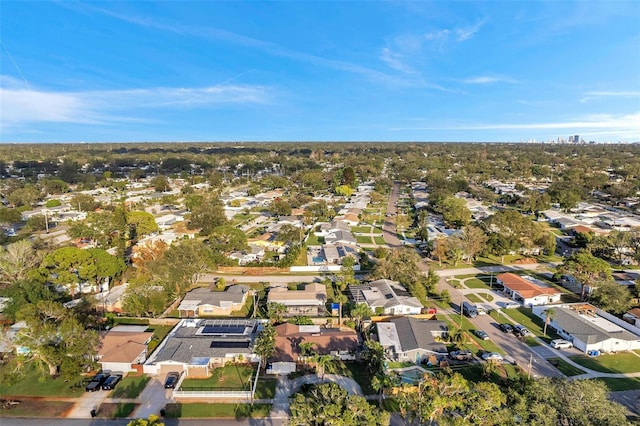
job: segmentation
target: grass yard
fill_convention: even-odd
[[[381,236],[377,236],[373,238],[375,239],[374,240],[375,244],[380,245],[385,245],[386,243],[383,237]]]
[[[570,358],[575,362],[589,369],[601,372],[612,373],[629,373],[640,372],[640,357],[633,353],[627,352],[620,352],[622,353],[610,354],[604,354],[597,357],[578,356]]]
[[[611,391],[620,391],[640,389],[640,378],[599,378],[595,380],[603,381]]]
[[[275,397],[275,392],[277,383],[277,379],[267,378],[258,378],[257,386],[254,397],[256,399],[271,399]]]
[[[465,295],[467,299],[474,303],[479,303],[483,301],[477,296],[478,295],[473,294],[467,294]]]
[[[370,226],[355,226],[351,228],[351,229],[353,233],[371,233],[373,232],[373,228]]]
[[[462,325],[467,334],[467,341],[462,345],[461,349],[471,350],[473,353],[477,353],[479,349],[489,352],[496,352],[504,354],[504,351],[496,344],[490,340],[482,340],[478,338],[471,331],[478,328],[464,316],[462,318]],[[451,316],[451,317],[442,315],[438,318],[445,321],[448,323],[450,332],[451,332],[460,325],[460,315]]]
[[[60,417],[66,412],[72,408],[75,403],[71,401],[59,401],[33,400],[27,400],[21,401],[17,400],[21,402],[9,409],[4,409],[0,408],[0,418],[11,417],[34,417],[53,418]]]
[[[477,293],[477,295],[488,302],[490,302],[494,300],[494,298],[491,294],[487,293]]]
[[[151,378],[147,376],[125,376],[121,381],[116,388],[110,393],[110,398],[122,398],[133,399],[137,398],[144,389]]]
[[[566,376],[569,377],[584,374],[585,371],[574,366],[570,364],[561,358],[549,358],[548,361],[553,365],[561,372]]]
[[[463,285],[464,285],[469,288],[476,289],[484,289],[489,290],[489,285],[482,280],[478,278],[469,278],[464,281]]]
[[[271,404],[238,404],[216,403],[172,403],[165,406],[165,418],[202,418],[215,417],[243,419],[250,418],[260,418],[267,417],[271,410]]]
[[[547,330],[548,337],[545,337],[543,333],[544,327],[544,321],[533,314],[531,309],[523,307],[521,308],[505,310],[505,314],[510,316],[512,319],[528,328],[533,334],[547,341],[560,338],[552,329],[548,327]]]
[[[155,349],[164,339],[168,334],[175,326],[167,325],[149,325],[146,331],[154,333],[148,345],[148,353],[151,354]]]
[[[388,362],[388,366],[386,366],[390,369],[397,368],[403,368],[413,366],[415,366],[415,364],[410,362]]]
[[[307,237],[306,244],[308,246],[313,246],[322,245],[324,241],[324,237],[319,237],[312,233]]]
[[[13,366],[11,362],[0,369],[0,396],[7,396],[18,397],[22,396],[43,397],[76,397],[84,394],[84,377],[78,376],[75,380],[67,381],[61,378],[52,379],[47,375],[43,377],[32,363],[24,367],[23,375],[14,378],[9,375],[9,371]]]
[[[350,362],[336,361],[335,364],[336,369],[335,373],[354,379],[361,387],[364,394],[367,395],[376,394],[376,392],[371,385],[372,376],[364,363],[356,362]]]
[[[358,235],[356,238],[358,244],[372,244],[372,241],[371,236],[365,236]]]
[[[252,365],[240,364],[231,364],[220,368],[216,368],[208,379],[185,379],[182,383],[180,390],[208,390],[212,389],[223,390],[248,390],[252,387],[250,381],[256,369]]]

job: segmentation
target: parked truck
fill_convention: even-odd
[[[462,303],[462,308],[463,314],[470,318],[474,318],[478,316],[478,312],[475,306],[466,301]]]

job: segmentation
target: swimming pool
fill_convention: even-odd
[[[311,258],[314,263],[323,263],[325,262],[325,258],[321,256],[315,256]]]

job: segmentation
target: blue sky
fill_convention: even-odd
[[[585,140],[640,142],[640,1],[565,1],[529,2],[516,0],[495,2],[467,1],[399,1],[155,2],[67,2],[1,1],[0,6],[0,142],[197,141],[500,141],[548,140],[579,133]]]

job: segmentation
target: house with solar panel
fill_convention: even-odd
[[[223,366],[229,362],[239,361],[257,363],[260,359],[253,350],[256,339],[262,330],[264,325],[259,321],[254,319],[183,319],[169,334],[144,365],[144,372],[148,374],[158,374],[163,376],[170,372],[175,371],[183,373],[187,378],[202,378],[209,377],[213,369]]]

